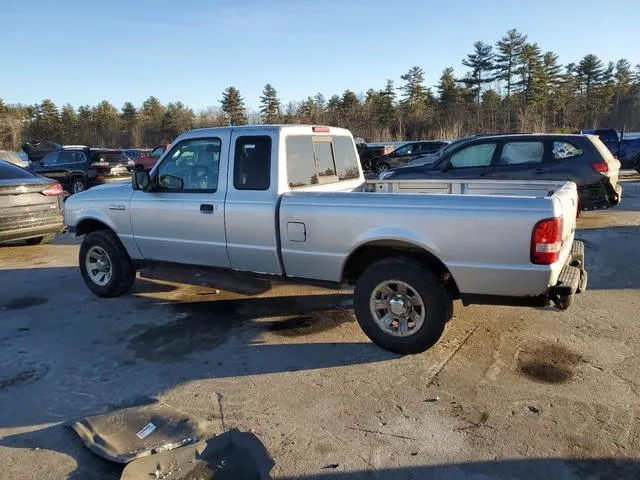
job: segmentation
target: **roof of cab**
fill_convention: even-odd
[[[232,126],[214,127],[195,129],[184,132],[177,138],[188,138],[211,134],[212,135],[224,131],[245,131],[248,133],[254,131],[274,131],[291,130],[298,134],[302,134],[306,133],[311,134],[315,133],[319,134],[323,133],[326,134],[351,135],[350,131],[344,128],[321,125],[291,124],[266,124],[262,125],[258,124],[256,125],[248,125]],[[319,127],[324,129],[328,127],[329,131],[315,132],[312,130]]]

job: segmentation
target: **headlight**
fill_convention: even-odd
[[[393,172],[389,171],[384,171],[386,172],[382,172],[379,176],[379,180],[384,180],[392,175]]]

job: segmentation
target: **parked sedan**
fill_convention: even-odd
[[[417,156],[427,154],[434,153],[446,146],[450,142],[442,141],[418,141],[406,143],[390,153],[371,160],[371,167],[373,171],[379,174],[391,169],[407,165],[410,160]]]
[[[450,149],[436,161],[416,166],[409,166],[384,173],[380,178],[385,180],[416,179],[457,179],[536,180],[571,180],[577,184],[579,193],[581,209],[607,208],[616,205],[620,202],[622,189],[618,181],[620,163],[596,135],[526,134],[512,135],[486,136],[469,139]]]
[[[95,185],[129,180],[135,163],[119,150],[79,147],[81,148],[66,148],[48,153],[40,162],[30,165],[29,169],[34,172],[57,181],[70,193],[74,194],[87,189]]]
[[[64,231],[63,216],[63,190],[60,184],[37,175],[11,163],[0,160],[0,243],[18,240],[25,240],[27,244],[32,245],[44,244],[52,241],[56,234]]]

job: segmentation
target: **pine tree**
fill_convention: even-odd
[[[427,90],[424,85],[424,70],[418,66],[414,66],[406,74],[401,75],[401,79],[406,83],[399,88],[403,92],[403,96],[401,103],[408,115],[416,115],[424,111],[427,104]]]
[[[119,118],[117,108],[107,101],[103,100],[93,109],[92,118],[95,128],[96,135],[95,142],[100,146],[111,146],[117,144],[117,134],[119,130]]]
[[[195,121],[195,115],[192,109],[185,106],[182,102],[178,101],[177,102],[168,104],[166,110],[163,121],[162,138],[164,142],[170,142],[180,134],[185,131],[193,128]]]
[[[384,89],[378,92],[378,101],[376,118],[382,129],[391,130],[397,121],[395,105],[396,94],[393,81],[388,79]]]
[[[497,79],[501,80],[506,82],[506,131],[510,131],[511,127],[510,112],[511,114],[510,102],[513,80],[516,71],[521,60],[522,49],[526,43],[527,36],[514,29],[510,29],[507,33],[496,45],[498,52],[495,57],[495,66],[497,73]]]
[[[143,144],[148,147],[153,147],[162,141],[162,123],[164,119],[165,109],[164,105],[155,97],[151,96],[143,102],[140,113],[142,128],[142,134]]]
[[[581,60],[576,69],[576,73],[580,82],[584,93],[583,100],[584,122],[585,126],[595,126],[594,109],[593,101],[595,92],[602,82],[603,76],[603,65],[601,60],[593,54],[588,54]]]
[[[542,63],[542,58],[541,51],[537,43],[527,43],[522,47],[521,56],[521,63],[517,73],[521,78],[516,85],[518,90],[521,94],[522,98],[522,103],[525,107],[530,104],[535,94],[534,89],[536,80],[536,76],[540,74],[540,70]]]
[[[71,104],[67,103],[62,108],[60,114],[60,142],[66,144],[73,144],[77,143],[79,138],[78,125],[78,117],[75,109]]]
[[[615,97],[614,118],[617,123],[619,114],[620,98],[628,93],[631,87],[631,64],[625,59],[621,59],[616,62],[614,78],[615,78]]]
[[[35,120],[32,124],[31,133],[36,139],[49,139],[59,141],[60,133],[60,121],[58,108],[53,101],[49,99],[45,99],[40,104],[35,106]]]
[[[492,50],[492,46],[481,41],[474,42],[474,51],[462,60],[463,65],[471,69],[469,75],[462,80],[473,90],[476,97],[476,131],[479,127],[480,115],[480,106],[481,92],[483,84],[488,83],[495,79],[489,74],[493,69],[493,59],[494,55]]]
[[[130,102],[124,102],[120,115],[121,124],[123,129],[124,141],[125,146],[132,147],[140,147],[141,137],[141,132],[139,122],[139,117],[136,107]]]
[[[230,85],[223,93],[223,96],[221,102],[222,109],[225,114],[226,119],[229,125],[242,125],[247,123],[244,101],[238,89]]]
[[[265,84],[262,94],[260,98],[261,102],[261,106],[260,110],[262,121],[267,124],[273,124],[279,122],[280,112],[280,103],[275,88],[270,84]]]

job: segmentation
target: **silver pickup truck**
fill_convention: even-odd
[[[138,271],[168,267],[214,275],[224,272],[327,286],[355,285],[354,308],[358,321],[369,338],[386,349],[403,354],[424,351],[437,342],[452,314],[452,300],[461,299],[463,303],[568,307],[575,294],[586,288],[583,245],[574,241],[578,194],[574,183],[475,181],[435,181],[365,182],[351,133],[338,127],[277,125],[201,129],[187,132],[177,138],[150,172],[135,172],[131,183],[96,187],[67,199],[64,219],[69,230],[85,236],[79,254],[80,269],[87,286],[99,297],[116,297],[129,291]]]

